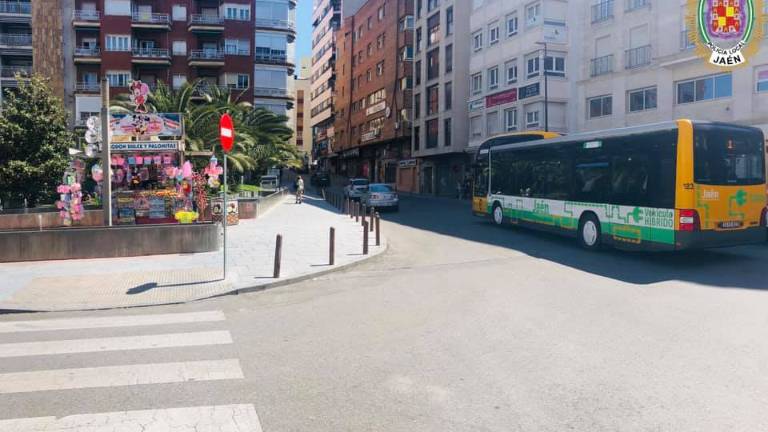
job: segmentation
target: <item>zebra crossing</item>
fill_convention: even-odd
[[[217,347],[231,346],[234,342],[228,330],[200,328],[227,320],[222,311],[198,312],[138,315],[123,315],[53,319],[0,321],[0,432],[105,432],[109,431],[132,432],[220,432],[261,432],[262,428],[254,406],[247,403],[232,403],[217,405],[215,392],[205,393],[203,397],[213,403],[193,406],[147,406],[134,410],[124,410],[119,407],[107,412],[79,412],[37,417],[14,418],[12,397],[23,398],[28,403],[37,404],[35,412],[45,411],[46,397],[53,395],[67,397],[67,392],[107,390],[113,393],[139,388],[146,391],[157,385],[172,384],[187,386],[200,385],[192,383],[244,380],[239,358],[228,358],[117,364],[102,364],[98,356],[116,355],[120,358],[131,355],[142,360],[151,353],[176,354],[175,350],[186,350],[186,356],[209,352]],[[76,367],[23,370],[28,362],[49,365],[52,359],[61,359],[71,355],[80,356]],[[12,361],[18,370],[8,370],[3,363]],[[167,333],[168,327],[193,327]],[[35,338],[40,331],[46,336],[44,342]],[[92,331],[97,337],[87,337]]]

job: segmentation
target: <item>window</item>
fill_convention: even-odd
[[[422,29],[420,26],[416,31],[415,46],[415,50],[417,53],[421,51],[422,37]]]
[[[487,73],[488,77],[488,89],[491,90],[498,88],[498,66],[495,66],[495,67],[488,69]]]
[[[367,46],[367,56],[369,57],[371,56],[373,51],[372,45],[370,42]]]
[[[377,48],[380,49],[384,47],[385,36],[386,35],[382,34],[377,37]],[[417,46],[417,51],[419,48],[417,44]]]
[[[416,61],[414,70],[415,78],[415,83],[417,86],[421,84],[422,69],[422,65],[420,60]]]
[[[183,84],[187,82],[187,80],[186,75],[180,74],[174,74],[172,84],[174,89],[178,90],[179,89],[183,86]]]
[[[472,94],[475,95],[481,94],[483,89],[482,80],[482,73],[475,73],[477,74],[473,74],[471,80],[471,84]]]
[[[538,55],[527,59],[527,78],[531,78],[539,75],[540,71],[540,59]]]
[[[109,83],[110,87],[128,87],[131,80],[131,72],[106,71],[106,77]]]
[[[444,146],[449,148],[452,144],[452,119],[450,118],[446,118],[448,119],[444,119]]]
[[[187,47],[186,42],[187,41],[184,40],[180,41],[173,41],[172,49],[173,53],[173,55],[185,56],[187,53]]]
[[[440,41],[440,13],[436,13],[427,19],[427,46],[432,46]]]
[[[413,88],[413,81],[412,77],[403,77],[401,80],[401,90],[408,90]]]
[[[376,75],[378,76],[382,76],[384,72],[384,61],[380,62],[376,65]]]
[[[450,82],[446,82],[444,88],[444,101],[445,110],[448,111],[452,109],[452,83]]]
[[[453,67],[453,46],[452,44],[445,46],[445,72],[447,73],[452,71]]]
[[[372,29],[373,24],[372,17],[368,17],[367,22],[367,29],[370,30]]]
[[[526,6],[526,25],[530,27],[530,26],[534,26],[540,24],[541,18],[541,3],[537,3]]]
[[[287,8],[284,4],[256,1],[256,8],[258,18],[275,19],[286,19],[288,14]],[[246,5],[227,5],[225,11],[225,17],[227,20],[250,21],[250,8]]]
[[[412,30],[414,27],[414,17],[411,15],[410,15],[403,17],[400,21],[400,31]],[[358,38],[359,40],[362,36],[362,31],[361,29],[359,30],[360,34]]]
[[[768,92],[768,66],[762,66],[757,68],[756,73],[756,91],[759,93],[764,92]]]
[[[517,59],[505,62],[505,66],[506,76],[506,81],[508,85],[514,84],[517,82],[518,74]]]
[[[546,75],[552,76],[565,77],[565,58],[564,54],[551,54],[546,56],[544,61],[545,71]]]
[[[172,17],[174,21],[186,21],[187,19],[187,10],[185,5],[173,5],[172,12]]]
[[[511,108],[504,111],[505,126],[505,130],[508,132],[516,131],[518,127],[517,124],[517,108]]]
[[[419,119],[421,114],[421,98],[420,94],[416,94],[415,96],[414,94],[414,119]]]
[[[470,118],[470,138],[478,138],[482,137],[482,116],[476,116]]]
[[[628,94],[629,112],[638,112],[657,108],[657,87],[652,87],[650,88],[642,89],[630,91]]]
[[[439,77],[440,72],[439,63],[439,47],[432,50],[427,53],[427,79],[431,80]]]
[[[747,131],[732,131],[725,129],[713,129],[704,127],[694,131],[694,181],[699,184],[714,185],[756,185],[762,183],[765,177],[764,166],[765,152],[760,132]]]
[[[513,13],[506,16],[506,29],[507,37],[512,37],[518,33],[518,18],[517,13]]]
[[[676,86],[677,90],[677,104],[683,104],[716,99],[728,97],[732,96],[732,76],[730,72],[724,74],[714,75],[700,78],[693,80],[678,82]]]
[[[250,41],[246,39],[239,40],[237,39],[225,39],[224,50],[225,54],[230,55],[250,55]]]
[[[431,115],[439,113],[439,85],[434,85],[427,88],[427,115]]]
[[[369,68],[366,72],[366,77],[368,82],[371,82],[372,80],[372,72]]]
[[[495,22],[489,25],[489,45],[493,45],[497,43],[498,43],[499,39],[500,31],[498,22]]]
[[[420,127],[416,125],[413,129],[414,145],[414,151],[419,151],[420,149]]]
[[[426,132],[426,148],[429,149],[438,147],[439,135],[439,119],[432,119],[425,122]]]
[[[453,6],[446,8],[446,36],[449,36],[453,34],[454,30],[454,23]]]
[[[589,119],[609,116],[612,114],[612,95],[605,95],[607,96],[602,96],[591,98],[587,100],[588,110]]]
[[[533,128],[538,128],[539,126],[539,113],[538,109],[533,111],[528,111],[526,114],[526,127],[530,129]]]
[[[487,131],[487,136],[491,136],[495,135],[499,132],[498,129],[499,118],[498,111],[494,111],[486,113]]]
[[[474,51],[479,51],[482,49],[483,45],[483,35],[482,30],[478,31],[473,34],[473,47]]]
[[[131,47],[130,36],[126,35],[106,35],[106,51],[130,51]]]
[[[384,19],[385,15],[385,8],[386,7],[382,6],[378,8],[378,12],[377,17],[378,17],[378,21],[382,21]]]
[[[413,47],[411,46],[406,46],[401,49],[401,59],[404,61],[409,61],[413,59]]]
[[[238,74],[237,77],[236,89],[247,89],[249,86],[249,78],[250,78],[248,74]]]
[[[438,0],[427,0],[427,4],[428,6],[427,8],[428,12],[429,12],[438,7],[440,3],[440,1]]]

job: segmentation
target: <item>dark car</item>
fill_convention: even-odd
[[[315,186],[320,187],[326,187],[330,186],[330,175],[326,172],[320,171],[313,173],[310,179],[310,183]]]

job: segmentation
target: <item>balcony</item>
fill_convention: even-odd
[[[0,1],[0,22],[9,23],[29,23],[31,20],[31,3],[27,1]]]
[[[614,0],[603,0],[596,4],[592,5],[591,9],[592,24],[593,24],[609,20],[614,17]]]
[[[270,64],[283,65],[293,67],[293,63],[289,62],[286,52],[256,52],[254,55],[254,61],[258,63]]]
[[[647,7],[650,7],[651,0],[626,0],[626,6],[625,11],[629,12],[632,11]]]
[[[613,72],[614,64],[614,57],[613,54],[595,58],[591,60],[591,77],[595,77],[608,74]]]
[[[288,99],[292,99],[293,95],[289,91],[288,89],[282,88],[260,87],[254,87],[253,91],[255,97],[262,97]]]
[[[214,67],[219,67],[224,66],[224,51],[203,49],[204,50],[191,50],[188,57],[188,62],[189,66]]]
[[[649,45],[644,46],[627,50],[625,55],[626,61],[626,69],[632,69],[640,67],[647,65],[651,63],[651,46]]]
[[[131,19],[131,24],[132,28],[160,29],[161,30],[170,30],[170,18],[169,14],[161,13],[139,12],[133,12]]]
[[[132,48],[132,62],[138,64],[147,64],[170,65],[171,61],[168,49],[160,48]]]
[[[0,46],[5,47],[21,49],[27,49],[31,50],[32,46],[32,34],[17,33],[19,34],[6,33],[2,33],[0,36]]]
[[[73,26],[77,28],[92,29],[98,29],[101,25],[100,23],[101,15],[100,11],[94,10],[73,10]]]
[[[681,51],[691,50],[695,48],[696,44],[695,40],[693,38],[695,34],[687,30],[682,30],[680,38],[680,47]]]
[[[255,18],[255,26],[257,30],[278,30],[287,31],[289,35],[289,42],[295,41],[296,29],[295,22],[291,20],[271,19],[259,18]]]
[[[75,85],[75,93],[81,93],[96,94],[100,93],[100,84],[96,82],[97,83],[91,82],[77,82]]]
[[[27,66],[4,66],[0,67],[0,78],[4,82],[3,86],[8,86],[10,82],[18,82],[19,79],[25,79],[29,77],[32,73],[32,66],[31,65]]]
[[[75,47],[74,52],[74,62],[77,64],[92,64],[101,62],[100,53],[100,49],[92,47]]]
[[[224,19],[225,18],[213,15],[197,14],[192,14],[188,23],[188,30],[192,32],[201,33],[218,33],[223,32],[224,28]]]

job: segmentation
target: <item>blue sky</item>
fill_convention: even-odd
[[[312,13],[312,6],[313,0],[298,0],[296,15],[297,34],[295,47],[296,59],[295,59],[297,67],[298,66],[302,57],[309,56],[311,55],[311,41],[312,23],[311,19]]]

